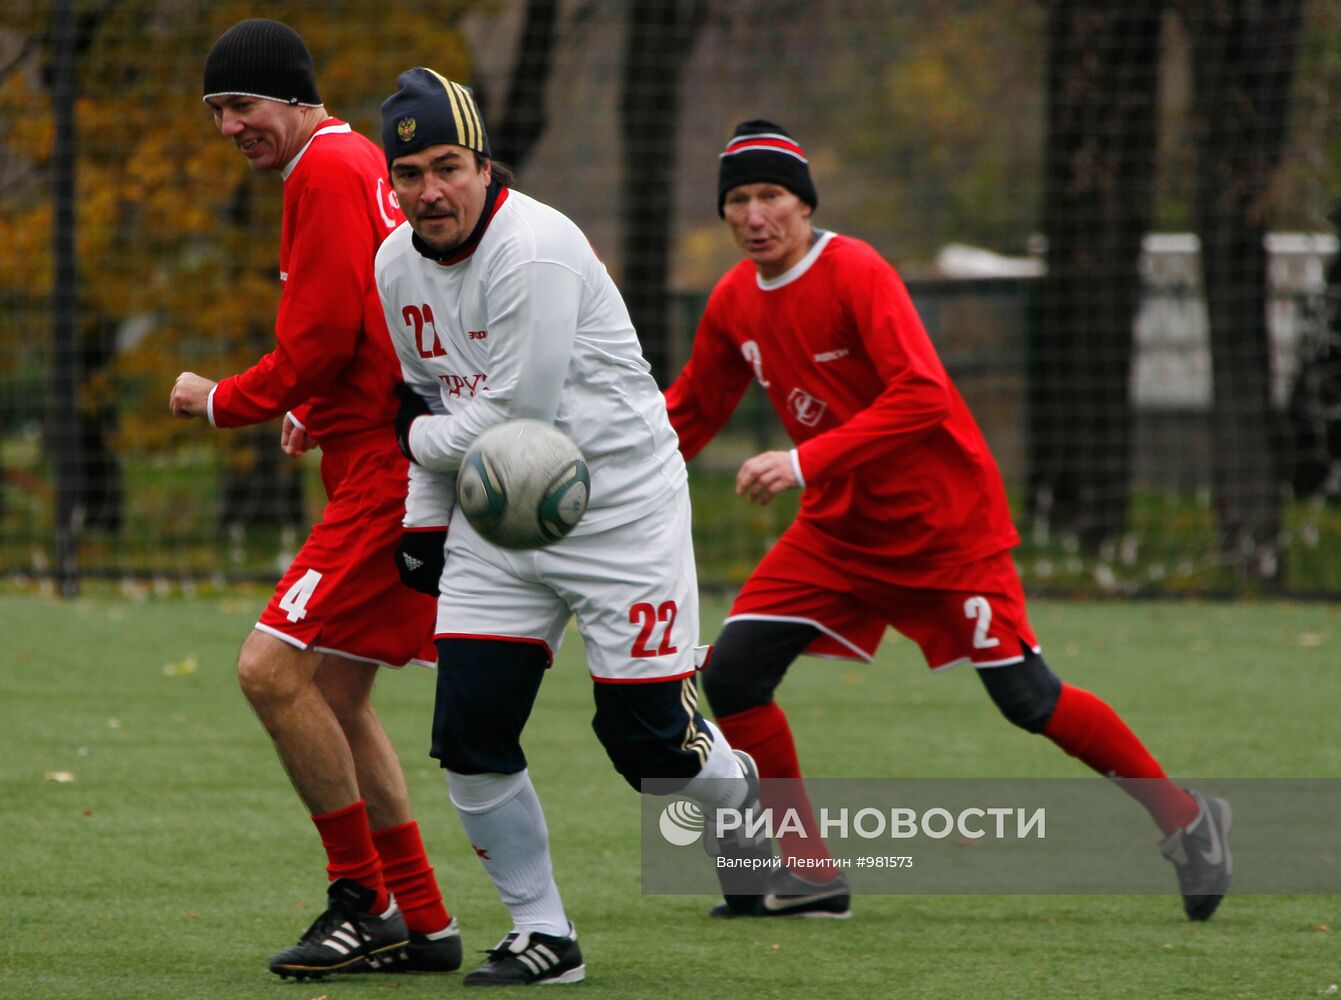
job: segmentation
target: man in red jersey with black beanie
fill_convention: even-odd
[[[178,417],[204,417],[216,428],[240,427],[282,417],[281,448],[292,455],[320,446],[327,505],[239,653],[239,684],[270,736],[297,793],[310,812],[328,857],[328,907],[296,945],[271,957],[270,969],[283,977],[316,978],[333,971],[452,971],[461,965],[461,936],[446,909],[414,820],[400,763],[370,701],[378,664],[434,663],[435,598],[423,591],[423,574],[435,581],[441,569],[445,524],[404,524],[408,468],[393,434],[399,369],[374,281],[373,260],[383,238],[404,220],[390,188],[381,149],[326,112],[319,96],[310,52],[294,29],[273,20],[249,18],[219,37],[205,61],[203,96],[221,133],[236,144],[253,171],[279,173],[284,182],[276,348],[248,370],[216,382],[186,371],[177,378],[169,404]]]
[[[1007,720],[1050,741],[1117,783],[1145,807],[1164,835],[1161,851],[1175,866],[1188,918],[1207,920],[1227,890],[1231,871],[1228,802],[1177,787],[1113,709],[1093,694],[1060,681],[1041,657],[1010,550],[1018,542],[999,471],[970,412],[944,370],[898,274],[868,243],[811,226],[818,199],[803,148],[783,128],[765,120],[742,122],[719,157],[718,209],[746,257],[715,286],[698,327],[689,362],[665,395],[685,458],[693,457],[726,423],[752,378],[765,390],[796,447],[753,456],[738,471],[736,492],[761,505],[787,489],[802,489],[799,516],[753,571],[734,602],[703,674],[704,690],[727,740],[756,759],[761,777],[797,780],[765,784],[764,805],[807,817],[808,833],[779,836],[783,857],[800,863],[776,870],[756,895],[731,895],[712,912],[722,916],[849,916],[850,892],[817,832],[787,718],[772,697],[788,667],[800,653],[870,661],[888,625],[917,643],[932,670],[969,662]]]

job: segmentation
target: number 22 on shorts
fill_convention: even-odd
[[[300,579],[296,581],[278,602],[278,607],[286,613],[290,622],[298,622],[307,615],[307,605],[322,578],[322,574],[315,570],[309,569]]]
[[[674,654],[679,648],[672,643],[672,630],[678,609],[675,601],[669,599],[657,606],[647,602],[641,602],[633,605],[629,612],[629,622],[641,625],[639,634],[631,650],[631,655],[636,658],[644,658]],[[659,645],[654,648],[650,645],[655,628],[660,623],[664,623]]]

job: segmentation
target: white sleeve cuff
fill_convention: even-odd
[[[800,488],[806,488],[806,483],[800,469],[798,450],[794,448],[789,452],[793,474]]]
[[[286,417],[297,429],[306,433],[306,426],[293,415],[292,411],[287,411]]]
[[[215,422],[213,400],[214,402],[214,394],[217,389],[217,382],[211,389],[207,397],[207,401],[206,414],[210,424],[217,429],[217,423]]]

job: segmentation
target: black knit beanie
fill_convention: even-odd
[[[420,67],[407,70],[397,78],[398,91],[386,99],[381,106],[382,141],[389,168],[394,159],[439,144],[460,145],[486,157],[492,156],[479,109],[469,89],[447,79],[431,69]]]
[[[781,126],[766,120],[756,119],[740,123],[719,158],[719,181],[718,204],[719,216],[724,216],[725,195],[733,188],[748,183],[773,183],[784,187],[813,208],[817,207],[818,197],[809,172],[808,163],[802,148]]]
[[[286,25],[270,19],[249,19],[240,22],[221,35],[211,49],[205,63],[203,93],[205,100],[217,96],[239,95],[270,99],[293,105],[319,106],[323,103],[318,93],[313,64],[309,50],[298,33]]]

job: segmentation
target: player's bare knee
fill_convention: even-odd
[[[1020,663],[997,667],[979,668],[977,672],[994,703],[1009,722],[1031,733],[1041,733],[1045,728],[1053,715],[1063,684],[1038,654],[1026,649],[1024,658]]]
[[[302,652],[254,631],[244,643],[239,653],[237,673],[240,688],[251,704],[259,711],[269,706],[286,703],[296,697],[313,679]]]

